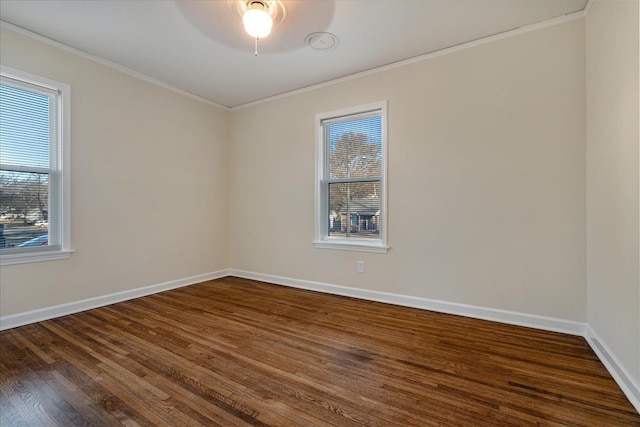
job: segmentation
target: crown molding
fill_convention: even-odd
[[[234,111],[247,108],[292,96],[316,90],[355,79],[394,69],[474,47],[513,37],[582,18],[586,16],[594,0],[588,0],[585,6],[582,10],[540,22],[523,26],[490,36],[484,37],[434,51],[425,54],[338,78],[249,102],[229,107],[171,85],[141,73],[51,39],[5,21],[0,20],[0,27],[5,28],[50,45],[76,54],[85,58],[175,92],[228,111]]]
[[[8,29],[17,33],[35,40],[74,54],[97,63],[124,73],[171,91],[225,110],[230,111],[229,107],[176,87],[144,74],[130,69],[100,57],[96,56],[33,32],[3,20],[0,20],[0,28]]]
[[[319,89],[351,80],[371,75],[431,59],[481,45],[486,44],[557,25],[585,17],[593,1],[589,0],[583,10],[575,12],[540,22],[523,26],[493,35],[473,40],[449,47],[441,49],[421,55],[349,75],[306,87],[250,102],[228,108],[232,111],[250,107],[295,95]]]

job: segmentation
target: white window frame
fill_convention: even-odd
[[[69,258],[73,252],[71,248],[71,209],[70,186],[70,113],[71,89],[69,85],[4,66],[0,66],[0,79],[4,83],[17,86],[22,82],[27,90],[34,90],[26,86],[41,88],[45,92],[57,92],[56,117],[52,117],[51,125],[53,130],[50,145],[51,161],[48,169],[18,167],[10,165],[0,165],[1,170],[23,172],[40,172],[45,171],[49,173],[50,198],[49,231],[50,239],[49,246],[28,248],[12,248],[0,249],[0,265],[6,265],[63,259]]]
[[[387,181],[387,100],[364,105],[318,114],[315,118],[316,146],[315,215],[315,238],[313,243],[316,248],[358,251],[365,252],[388,253],[388,248]],[[380,112],[382,124],[382,165],[380,185],[381,190],[380,201],[380,223],[381,227],[379,239],[365,239],[333,237],[329,236],[328,229],[329,220],[328,203],[327,157],[328,153],[327,145],[328,141],[324,134],[324,122],[334,119],[365,114],[372,112]]]

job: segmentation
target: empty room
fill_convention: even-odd
[[[640,8],[637,0],[0,0],[0,427],[9,426],[640,426]]]

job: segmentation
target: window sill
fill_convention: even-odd
[[[342,240],[328,241],[330,240],[321,240],[312,242],[316,248],[355,251],[366,252],[383,253],[387,253],[390,247],[379,242],[369,242],[357,241],[357,242]]]
[[[26,263],[47,261],[65,259],[69,258],[74,251],[72,250],[57,250],[55,251],[29,252],[27,253],[0,254],[0,265],[4,266],[9,265]]]

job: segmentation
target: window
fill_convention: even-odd
[[[70,254],[69,135],[70,86],[1,66],[0,72],[0,261],[2,265],[67,258]]]
[[[387,253],[386,188],[386,101],[345,110],[321,114],[316,117],[317,149],[316,182],[316,237],[313,245],[320,248],[340,249]]]

